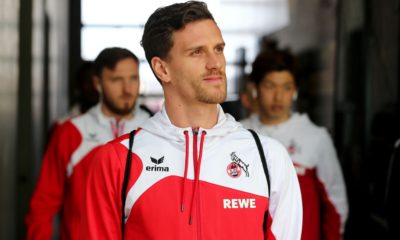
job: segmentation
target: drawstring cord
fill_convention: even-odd
[[[195,175],[194,178],[194,187],[192,197],[192,202],[190,208],[190,213],[189,222],[190,226],[192,224],[192,220],[194,208],[194,206],[196,203],[196,199],[198,196],[198,192],[199,178],[203,149],[203,145],[206,133],[204,130],[202,133],[200,143],[200,148],[199,155],[198,157],[197,150],[197,133],[198,132],[194,131],[195,137],[193,143],[193,158]]]
[[[189,225],[193,224],[192,223],[192,219],[194,208],[195,203],[196,205],[196,198],[198,197],[199,181],[200,170],[202,158],[204,141],[205,139],[206,131],[202,131],[200,142],[200,148],[197,152],[198,132],[198,128],[193,128],[193,156],[194,178],[194,184],[190,208]],[[186,186],[188,170],[189,160],[189,145],[190,147],[189,138],[189,133],[186,129],[184,132],[185,138],[185,159],[184,174],[182,184],[181,203],[180,210],[183,214],[184,211],[184,202],[186,191]]]
[[[185,150],[185,161],[184,178],[182,183],[182,187],[181,204],[181,212],[184,212],[184,205],[185,187],[187,179],[188,166],[189,150],[189,135],[187,130],[184,131],[185,137],[185,141],[186,145]]]
[[[118,138],[123,132],[124,130],[125,122],[122,122],[118,120],[115,120],[115,123],[114,121],[110,121],[111,126],[114,137],[114,138]]]

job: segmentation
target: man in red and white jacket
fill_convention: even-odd
[[[261,137],[261,144],[265,154],[261,155],[251,134],[229,115],[224,113],[219,105],[226,97],[227,84],[225,72],[224,41],[220,31],[206,5],[200,2],[192,1],[184,3],[174,4],[157,10],[151,15],[145,26],[142,42],[148,60],[164,91],[165,103],[161,111],[143,124],[134,137],[131,166],[126,164],[129,147],[129,136],[124,136],[105,145],[97,152],[89,174],[86,195],[85,215],[82,224],[82,239],[130,239],[134,240],[155,239],[172,240],[211,239],[226,240],[245,239],[260,240],[264,239],[299,240],[301,233],[302,211],[300,190],[294,168],[287,152],[281,144],[269,137]],[[263,168],[263,164],[267,165],[270,178],[270,188]],[[129,173],[126,191],[123,190],[126,169]],[[126,204],[122,203],[126,195]]]
[[[299,180],[303,202],[303,223],[302,240],[316,240],[320,239],[337,240],[342,238],[344,227],[348,212],[348,206],[345,186],[342,173],[331,138],[325,129],[317,126],[311,122],[306,114],[292,113],[291,110],[293,102],[297,94],[297,88],[295,78],[295,61],[289,52],[276,49],[271,49],[259,54],[254,61],[250,77],[256,83],[259,103],[259,115],[247,119],[241,122],[247,128],[255,129],[258,133],[277,139],[286,147],[294,163]]]
[[[94,151],[101,145],[137,127],[151,116],[135,105],[139,88],[138,58],[130,50],[119,48],[107,48],[101,52],[95,61],[96,77],[96,84],[101,96],[101,102],[84,114],[69,120],[58,127],[51,139],[44,156],[38,181],[31,200],[29,212],[26,217],[27,239],[51,239],[53,232],[53,219],[58,213],[62,214],[60,227],[61,239],[78,239],[82,211],[84,191],[87,177]]]

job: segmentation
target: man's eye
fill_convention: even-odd
[[[217,53],[223,53],[224,49],[224,47],[217,47],[216,50]]]
[[[293,86],[285,86],[285,88],[283,88],[287,91],[289,91],[293,90]]]
[[[199,49],[195,50],[192,52],[192,55],[200,55],[201,54],[201,50]]]
[[[264,88],[268,89],[272,89],[275,87],[271,84],[264,84],[264,86],[263,84]]]

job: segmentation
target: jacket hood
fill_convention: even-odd
[[[172,141],[177,142],[184,142],[185,140],[184,132],[187,131],[192,132],[192,127],[182,128],[178,127],[172,124],[169,118],[164,105],[163,105],[161,110],[157,113],[151,118],[146,121],[141,127],[142,129],[152,133],[153,134]],[[214,137],[223,136],[232,132],[237,129],[243,127],[229,114],[225,113],[220,105],[217,105],[218,111],[218,119],[217,123],[214,127],[207,129],[199,127],[199,131],[207,131],[207,139],[213,139]]]
[[[107,116],[102,112],[101,107],[101,103],[98,103],[98,104],[94,106],[90,109],[88,110],[88,114],[89,114],[101,125],[105,125],[103,126],[109,127],[111,122],[116,123],[116,118]],[[121,119],[120,122],[122,123],[126,122],[129,125],[132,121],[139,122],[143,122],[150,117],[149,113],[146,112],[140,108],[139,104],[136,104],[133,110],[132,109],[133,118],[129,119]]]

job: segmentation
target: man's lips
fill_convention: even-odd
[[[223,77],[220,75],[209,75],[211,76],[204,77],[203,80],[211,82],[218,82],[223,81]]]
[[[134,97],[130,95],[124,95],[126,96],[123,96],[120,98],[124,101],[129,101]]]
[[[283,109],[283,106],[281,105],[274,105],[270,108],[274,111],[279,111]]]

